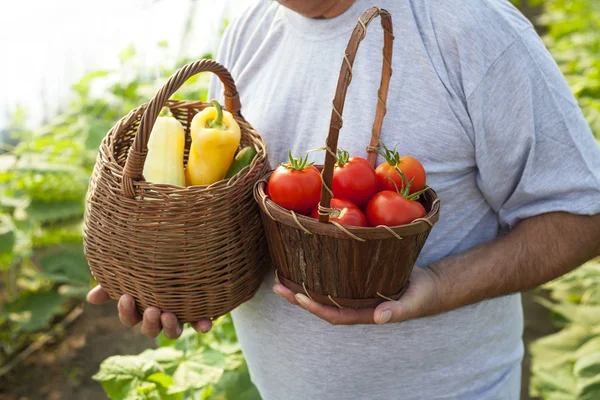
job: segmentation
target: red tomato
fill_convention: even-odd
[[[377,175],[374,169],[365,158],[357,157],[348,157],[346,152],[342,152],[334,171],[332,183],[332,190],[335,198],[349,199],[359,207],[365,206],[369,201],[378,191]]]
[[[306,159],[295,160],[290,157],[290,163],[279,166],[272,174],[268,183],[268,193],[272,200],[279,205],[289,210],[303,214],[307,214],[320,202],[321,187],[322,183],[319,171],[312,165],[306,165]]]
[[[396,192],[387,190],[378,193],[371,199],[367,206],[366,214],[369,225],[373,227],[378,225],[397,226],[411,223],[415,219],[424,217],[426,214],[426,210],[419,202],[408,199]]]
[[[378,180],[378,187],[380,191],[389,190],[393,191],[402,190],[406,187],[405,181],[395,168],[397,166],[405,176],[407,181],[411,182],[410,186],[409,195],[424,189],[426,184],[426,172],[422,165],[416,158],[409,156],[400,156],[396,149],[388,149],[383,142],[379,142],[382,148],[377,152],[387,160],[376,168]],[[393,183],[389,180],[391,179],[395,182]]]
[[[333,198],[332,197],[330,205],[331,208],[340,210],[340,213],[338,217],[334,218],[330,215],[330,221],[334,221],[342,225],[366,227],[367,225],[367,221],[366,217],[360,209],[355,204],[348,200]],[[318,204],[310,214],[311,218],[319,219],[318,208]]]

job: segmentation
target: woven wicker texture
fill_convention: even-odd
[[[342,114],[348,86],[352,78],[352,67],[359,44],[365,37],[369,23],[379,15],[384,32],[383,63],[380,87],[378,93],[376,114],[372,129],[371,141],[367,147],[369,163],[374,166],[377,156],[374,147],[378,145],[385,114],[388,89],[392,71],[391,67],[393,38],[391,15],[385,10],[374,7],[365,12],[356,25],[346,49],[332,106],[332,115],[326,143],[325,164],[321,169],[323,181],[318,221],[283,209],[268,198],[265,189],[270,173],[255,185],[254,197],[259,204],[272,261],[275,267],[276,279],[294,292],[304,293],[320,303],[340,307],[359,308],[374,307],[382,301],[398,299],[406,289],[411,271],[432,227],[439,217],[440,202],[434,190],[430,188],[420,199],[427,212],[425,217],[414,221],[410,224],[397,227],[380,226],[371,228],[345,227],[335,222],[329,222],[331,193],[330,189],[335,165],[339,132],[343,123]]]
[[[269,170],[265,145],[261,137],[241,115],[238,95],[232,78],[225,68],[212,60],[200,60],[185,66],[175,73],[148,104],[139,107],[120,120],[108,133],[101,144],[89,186],[84,223],[84,247],[92,274],[114,300],[126,293],[133,296],[140,311],[149,306],[156,306],[164,312],[172,312],[183,322],[220,317],[252,297],[258,288],[268,265],[268,254],[258,208],[252,197],[252,186]],[[209,186],[184,187],[146,182],[142,175],[149,135],[162,107],[166,105],[186,129],[186,160],[191,140],[189,129],[193,115],[211,104],[194,101],[172,101],[167,99],[190,77],[205,70],[215,73],[225,85],[225,109],[231,112],[241,128],[241,146],[253,145],[258,152],[251,165],[232,178]]]

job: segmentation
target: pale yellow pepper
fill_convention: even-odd
[[[159,116],[156,121],[151,132],[148,142],[148,151],[143,170],[143,174],[146,181],[162,184],[169,184],[181,186],[185,186],[184,168],[183,165],[185,141],[185,133],[182,124],[172,116]],[[165,115],[169,115],[164,109]]]
[[[192,143],[185,172],[186,176],[186,182],[188,186],[205,185],[210,185],[224,178],[229,169],[240,143],[241,137],[240,127],[231,114],[222,110],[220,104],[213,99],[213,107],[208,107],[195,115],[191,122],[190,131]]]

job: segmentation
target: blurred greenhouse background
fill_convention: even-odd
[[[0,67],[0,400],[9,399],[178,399],[259,399],[256,389],[251,385],[231,320],[224,318],[210,335],[198,335],[188,328],[180,340],[170,341],[161,336],[156,342],[120,325],[113,305],[91,307],[84,304],[84,295],[93,284],[82,251],[81,225],[85,192],[99,142],[116,120],[138,105],[149,100],[163,81],[188,60],[213,56],[227,22],[238,15],[253,0],[107,0],[100,2],[69,0],[40,1],[26,0],[3,4],[0,16],[0,50],[4,57]],[[572,400],[600,400],[600,261],[594,261],[537,292],[524,294],[526,324],[525,339],[529,352],[524,362],[523,399]],[[600,144],[600,1],[592,0],[522,0],[519,5],[538,28],[550,50],[564,72]],[[183,98],[205,98],[208,77],[206,73],[191,80],[176,96]]]

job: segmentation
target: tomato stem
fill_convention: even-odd
[[[386,151],[381,150],[381,148],[376,148],[376,152],[382,156],[388,163],[389,165],[393,166],[397,166],[400,162],[400,156],[398,152],[396,150],[397,145],[391,150],[382,142],[384,141],[379,141],[380,146]]]
[[[408,196],[407,199],[415,201],[419,199],[421,194],[422,194],[429,190],[429,187],[427,187],[423,189]]]
[[[412,183],[413,178],[409,181],[403,172],[403,171],[398,168],[398,165],[393,168],[399,173],[402,178],[404,184],[402,186],[402,190],[397,193],[401,194],[404,197],[408,198],[410,191],[410,187]]]
[[[346,150],[340,149],[339,148],[337,152],[338,154],[336,165],[340,167],[341,167],[347,163],[349,159],[349,154]]]

